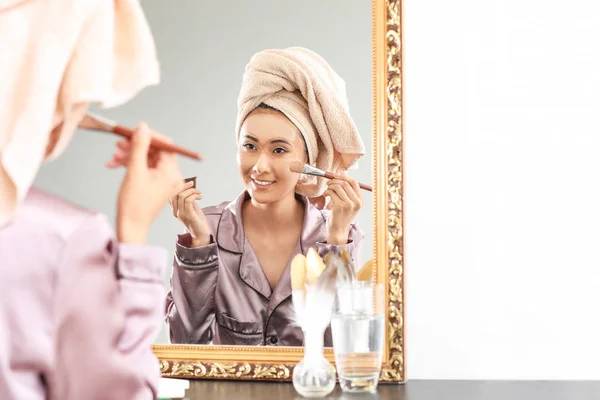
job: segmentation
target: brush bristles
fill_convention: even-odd
[[[290,170],[293,172],[299,173],[303,173],[305,164],[299,161],[293,161],[290,165]]]
[[[307,164],[304,165],[303,173],[305,174],[317,176],[321,177],[325,177],[325,172],[319,169],[314,167]]]
[[[111,132],[116,124],[109,120],[95,115],[88,112],[82,119],[78,127],[82,129],[99,130]]]
[[[293,172],[316,176],[323,177],[325,176],[325,172],[319,169],[304,163],[297,161],[293,161],[290,165],[290,170]]]

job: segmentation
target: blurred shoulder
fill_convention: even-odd
[[[25,199],[22,210],[19,213],[20,220],[32,226],[36,232],[50,234],[66,241],[70,237],[79,229],[83,226],[85,226],[107,236],[113,236],[112,228],[106,216],[98,212],[87,209],[57,196],[38,189],[32,188]]]

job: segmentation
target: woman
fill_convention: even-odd
[[[343,83],[322,58],[307,49],[290,48],[283,50],[268,50],[255,54],[246,68],[238,104],[239,108],[237,125],[238,145],[237,156],[240,174],[245,189],[236,200],[200,210],[194,203],[202,197],[201,193],[189,185],[171,201],[173,214],[185,224],[188,233],[178,236],[172,276],[172,291],[167,295],[166,316],[172,343],[300,346],[303,341],[302,331],[295,325],[291,299],[290,264],[294,255],[314,248],[322,255],[332,250],[346,249],[358,265],[362,233],[353,220],[363,204],[358,182],[349,177],[327,181],[290,172],[290,164],[298,161],[339,173],[350,167],[364,152],[364,146],[349,113]],[[330,198],[330,210],[319,210],[309,199]],[[331,346],[330,333],[326,332],[325,343]]]
[[[42,160],[55,157],[63,151],[91,101],[113,106],[125,102],[144,87],[158,82],[158,67],[152,39],[139,4],[130,0],[77,2],[57,0],[50,2],[30,1],[0,2],[0,37],[11,37],[12,51],[1,52],[0,75],[5,78],[0,90],[0,277],[0,400],[38,399],[155,399],[160,375],[157,361],[152,352],[151,345],[162,322],[162,275],[167,262],[164,250],[145,244],[151,223],[173,194],[181,189],[182,181],[174,155],[154,152],[148,157],[150,134],[145,124],[137,128],[131,145],[120,145],[129,149],[127,157],[116,156],[108,165],[114,167],[129,164],[119,192],[115,235],[106,217],[31,187]],[[93,179],[74,184],[93,184]]]

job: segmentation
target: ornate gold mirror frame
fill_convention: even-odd
[[[405,362],[404,296],[404,236],[403,134],[402,85],[402,0],[372,0],[373,92],[373,154],[374,186],[373,219],[375,226],[373,276],[387,288],[386,295],[387,311],[386,336],[381,383],[397,383],[406,381]],[[178,377],[190,379],[221,379],[291,381],[293,368],[303,358],[303,349],[299,347],[270,347],[187,345],[153,345],[154,352],[160,361],[161,370],[163,377]],[[335,363],[332,349],[325,349],[325,356],[330,362]]]

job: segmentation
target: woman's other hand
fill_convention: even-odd
[[[185,226],[192,237],[192,247],[204,246],[210,244],[210,229],[205,216],[201,208],[195,203],[202,198],[202,193],[193,187],[194,182],[191,181],[186,183],[182,190],[169,200],[172,210],[173,216],[180,220]]]

